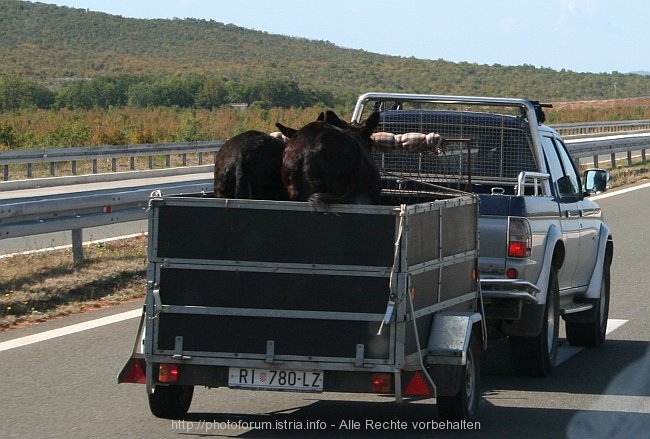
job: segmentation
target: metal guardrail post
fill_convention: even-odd
[[[79,265],[83,262],[84,258],[83,251],[83,233],[82,229],[73,229],[71,232],[73,264],[75,265]]]

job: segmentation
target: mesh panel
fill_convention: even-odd
[[[374,157],[381,170],[396,174],[414,177],[459,178],[485,179],[489,180],[502,179],[513,180],[522,171],[533,171],[537,170],[531,147],[531,141],[527,121],[520,116],[485,112],[430,109],[404,109],[400,106],[395,109],[382,111],[380,124],[376,131],[401,135],[407,133],[438,134],[443,139],[423,152],[413,153],[401,150],[399,145],[391,151],[374,153]]]

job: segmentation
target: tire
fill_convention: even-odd
[[[610,266],[606,263],[603,268],[603,276],[601,286],[600,297],[597,303],[595,318],[593,322],[566,322],[566,334],[568,342],[573,346],[592,347],[598,347],[605,341],[608,317],[609,313],[610,291]]]
[[[155,389],[154,393],[148,395],[148,398],[150,410],[153,415],[160,418],[181,418],[188,412],[192,399],[195,386],[179,385],[164,386],[158,385]]]
[[[550,374],[556,362],[557,354],[560,318],[559,313],[559,287],[557,269],[552,268],[549,277],[546,304],[543,320],[542,329],[539,335],[532,337],[520,337],[510,336],[509,341],[510,354],[513,368],[516,374],[528,376],[546,376]]]
[[[466,363],[462,368],[460,380],[460,388],[457,394],[452,396],[439,396],[436,400],[439,420],[444,421],[471,421],[475,419],[478,411],[478,407],[480,399],[480,343],[473,333],[470,342],[470,347],[467,353]]]

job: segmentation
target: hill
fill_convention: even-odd
[[[327,41],[317,41],[269,34],[211,20],[183,19],[135,19],[55,5],[14,0],[0,0],[0,27],[4,30],[0,42],[1,73],[33,80],[54,89],[71,80],[121,74],[147,74],[176,75],[187,73],[216,76],[225,80],[252,81],[268,78],[289,79],[304,87],[328,91],[349,102],[362,92],[373,90],[399,91],[417,93],[502,95],[517,97],[529,97],[547,101],[601,99],[613,97],[615,83],[617,98],[647,95],[650,88],[650,76],[616,73],[608,74],[581,73],[530,66],[482,65],[381,55],[360,50],[341,48]]]

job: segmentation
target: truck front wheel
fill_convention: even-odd
[[[559,287],[557,269],[551,268],[549,279],[543,324],[539,335],[532,337],[522,337],[510,336],[509,343],[512,364],[516,374],[529,376],[548,376],[556,363],[559,331]]]
[[[477,414],[480,397],[480,344],[475,334],[472,334],[468,351],[467,350],[466,364],[462,367],[460,381],[460,388],[457,394],[452,396],[439,396],[436,401],[440,421],[470,421],[475,419]]]
[[[188,412],[193,396],[194,386],[182,385],[159,386],[155,388],[154,393],[148,395],[149,406],[152,414],[157,417],[164,418],[180,418]]]

